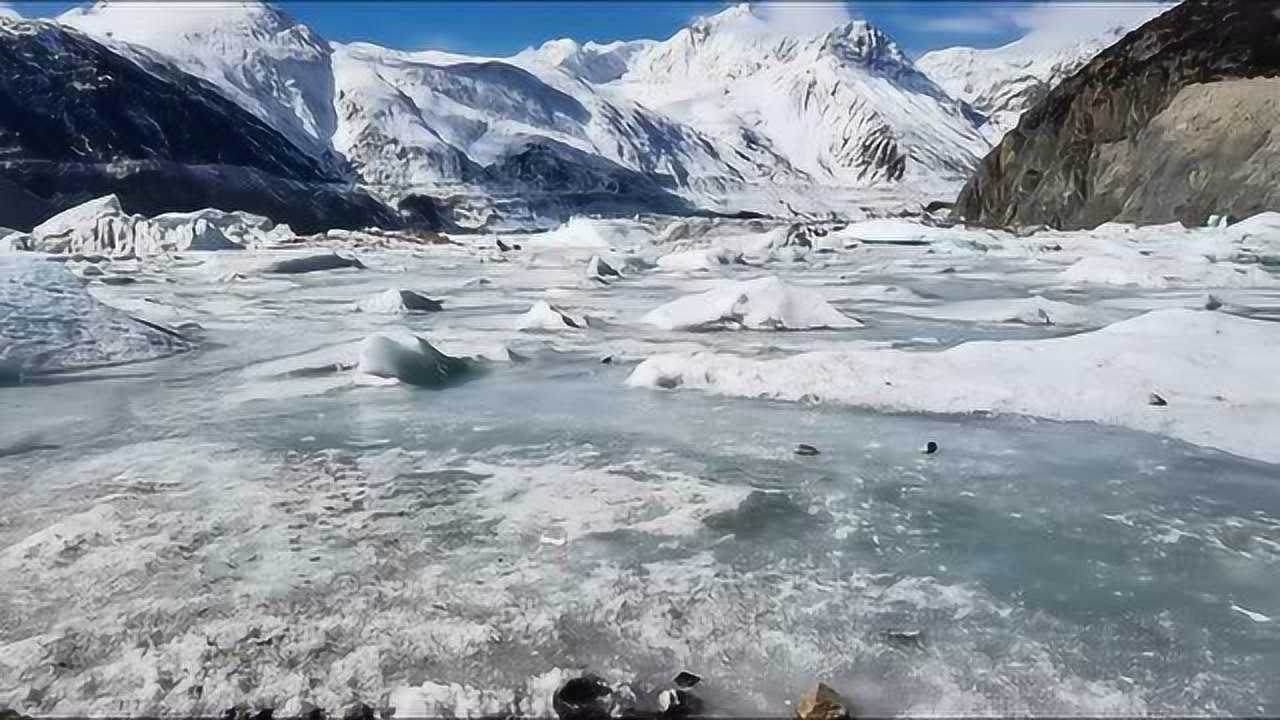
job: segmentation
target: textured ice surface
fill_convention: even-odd
[[[125,313],[97,301],[62,263],[50,262],[39,256],[24,253],[0,255],[0,365],[27,375],[116,364],[156,358],[184,351],[191,346],[178,333],[138,321]]]
[[[722,714],[791,715],[787,702],[819,677],[857,697],[866,714],[1276,714],[1280,705],[1272,670],[1280,660],[1280,492],[1275,465],[1172,439],[1273,443],[1275,379],[1267,352],[1236,336],[1236,322],[1273,328],[1280,306],[1275,288],[1132,287],[1063,283],[1061,272],[1086,256],[1127,255],[1193,267],[1209,252],[1220,267],[1266,267],[1249,260],[1266,238],[1232,239],[1223,231],[1110,227],[1091,233],[1038,233],[1028,238],[954,228],[923,245],[856,243],[697,274],[640,268],[666,254],[773,243],[772,227],[729,222],[663,237],[659,221],[652,230],[599,226],[608,247],[504,237],[525,249],[498,253],[492,236],[457,237],[458,244],[360,250],[364,269],[267,276],[253,269],[318,251],[187,253],[175,260],[103,265],[140,278],[133,286],[88,285],[95,299],[165,325],[199,324],[199,349],[179,356],[0,389],[0,705],[45,715],[220,714],[239,704],[288,716],[313,703],[334,714],[351,701],[445,714],[518,712],[550,716],[553,687],[584,668],[650,693],[682,669],[702,675],[705,696]],[[702,351],[740,363],[803,364],[813,351],[872,358],[933,357],[931,379],[962,393],[975,380],[1025,389],[1026,400],[1152,415],[1145,432],[1091,422],[1059,422],[1012,414],[873,412],[816,395],[789,400],[627,388],[626,380],[648,357]],[[641,322],[646,313],[676,299],[771,276],[816,293],[863,328],[756,332],[666,331]],[[448,357],[498,356],[484,374],[439,390],[368,378],[358,370],[362,342],[375,336],[420,336]],[[1115,367],[1081,371],[1090,337],[1173,312],[1184,343],[1109,355]],[[1090,311],[1082,327],[988,321],[1036,296]],[[356,313],[356,302],[404,286],[445,303],[440,313]],[[540,300],[592,319],[586,330],[522,332],[515,321]],[[636,258],[635,270],[606,286],[582,277],[590,257]],[[1089,377],[1115,378],[1165,347],[1158,373],[1086,388]],[[924,651],[911,651],[884,641],[889,629],[923,630]],[[939,363],[978,340],[989,352],[950,372]],[[1196,416],[1222,420],[1203,437],[1183,433]],[[1213,291],[1243,314],[1199,310]],[[795,383],[840,382],[818,367]],[[794,455],[798,442],[821,449],[814,458]]]

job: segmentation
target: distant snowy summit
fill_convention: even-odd
[[[1139,23],[1114,25],[1104,28],[1081,27],[1078,35],[1053,35],[1034,33],[1007,45],[989,49],[957,47],[929,52],[917,59],[917,66],[952,96],[969,104],[987,119],[982,125],[985,135],[993,142],[999,142],[1007,132],[1015,126],[1023,113],[1046,96],[1051,89],[1080,69],[1100,52],[1118,41]],[[1159,12],[1153,7],[1151,17]]]

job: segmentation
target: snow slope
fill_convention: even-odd
[[[1280,397],[1280,383],[1274,377],[1269,349],[1280,343],[1280,325],[1213,312],[1174,309],[1157,311],[1089,333],[1045,340],[972,342],[939,353],[880,349],[808,353],[777,360],[754,360],[707,352],[659,355],[642,362],[627,381],[633,387],[696,388],[726,395],[843,403],[887,411],[953,413],[991,412],[1030,415],[1058,420],[1096,422],[1154,432],[1270,462],[1280,461],[1280,449],[1274,442]],[[1150,400],[1154,392],[1168,404],[1160,406]]]

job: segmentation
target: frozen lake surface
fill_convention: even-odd
[[[736,393],[728,385],[641,387],[627,381],[648,357],[705,352],[759,360],[765,388],[771,363],[812,351],[944,353],[971,340],[1022,343],[1076,335],[1170,308],[1202,309],[1213,292],[1226,331],[1280,328],[1280,281],[1257,264],[1198,257],[1241,240],[1164,233],[1040,234],[1027,239],[939,230],[922,243],[888,245],[903,233],[892,225],[843,230],[803,248],[741,224],[673,240],[660,224],[616,222],[502,241],[522,248],[500,253],[493,237],[456,237],[458,244],[353,251],[366,267],[284,275],[262,272],[281,251],[202,253],[105,265],[136,283],[87,286],[103,303],[187,335],[197,349],[159,359],[65,373],[31,373],[0,392],[0,704],[47,714],[219,713],[240,703],[285,714],[305,706],[406,705],[433,714],[550,713],[549,691],[584,668],[647,696],[681,669],[698,673],[713,714],[786,715],[801,690],[821,679],[849,694],[865,714],[1269,714],[1280,710],[1280,469],[1273,448],[1252,447],[1177,414],[1195,387],[1132,387],[1145,413],[1149,393],[1169,398],[1169,433],[1134,423],[1055,422],[1023,414],[895,412],[774,392]],[[365,337],[394,328],[414,332],[448,355],[490,357],[479,371],[434,390],[370,377],[354,369]],[[769,276],[828,303],[818,310],[754,295],[686,331],[643,321],[649,312],[679,298]],[[1216,386],[1226,422],[1280,428],[1276,375],[1251,378],[1257,404]],[[443,311],[394,314],[368,299],[398,288],[443,301]],[[517,329],[540,299],[585,327]],[[796,319],[829,318],[831,308],[862,327],[789,329]],[[603,283],[586,275],[595,254],[622,273]],[[920,630],[920,646],[894,641],[894,632]],[[1077,372],[1069,367],[1026,368],[1027,374]],[[820,449],[815,457],[794,454],[800,442]]]

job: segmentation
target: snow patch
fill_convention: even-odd
[[[857,328],[863,326],[860,322],[844,315],[833,307],[815,290],[788,285],[774,276],[750,281],[730,283],[704,293],[677,299],[646,314],[642,322],[667,330],[704,330],[725,327],[743,327],[751,329],[774,329]]]
[[[707,352],[653,356],[639,365],[626,381],[633,387],[695,388],[728,395],[842,403],[887,411],[957,413],[987,412],[1032,415],[1056,420],[1097,422],[1152,432],[1270,462],[1280,462],[1280,447],[1273,441],[1280,431],[1280,383],[1273,372],[1271,348],[1280,347],[1280,325],[1212,312],[1172,309],[1152,312],[1093,332],[1044,340],[967,343],[939,353],[880,349],[808,353],[777,360],[753,360]],[[1149,400],[1155,392],[1168,403],[1157,408]]]

